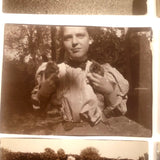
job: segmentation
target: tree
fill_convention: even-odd
[[[57,153],[59,160],[65,160],[66,159],[66,155],[64,150],[61,148],[57,151]]]
[[[84,160],[99,160],[100,158],[99,152],[96,148],[92,147],[88,147],[84,149],[83,149],[80,154],[81,159]]]
[[[51,54],[55,51],[51,51],[51,31],[51,26],[47,26],[29,25],[9,25],[9,24],[5,26],[5,30],[4,49],[4,60],[7,61],[14,62],[12,63],[17,64],[17,67],[22,70],[27,70],[29,74],[35,74],[32,72],[35,72],[41,63],[48,60],[48,58],[52,57]],[[52,37],[55,37],[55,34],[52,34]],[[52,27],[52,28],[56,28],[54,27]]]
[[[144,156],[145,160],[146,160],[150,159],[148,157],[148,153],[144,153]]]
[[[54,150],[53,150],[50,148],[45,148],[45,151],[42,155],[42,159],[47,160],[52,160],[57,159],[57,155]]]
[[[6,149],[2,148],[0,148],[0,159],[3,160],[1,159],[5,160],[9,159],[9,155],[10,151]]]
[[[143,156],[140,156],[138,160],[145,160]]]

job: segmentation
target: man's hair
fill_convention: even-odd
[[[94,34],[95,33],[95,30],[97,27],[88,27],[88,26],[82,26],[82,27],[85,27],[90,37],[91,36],[92,37]],[[60,27],[60,36],[63,39],[63,33],[64,33],[64,29],[65,27],[71,27],[71,26],[62,26]],[[79,26],[75,26],[75,27],[79,27]],[[73,27],[73,26],[72,26]]]

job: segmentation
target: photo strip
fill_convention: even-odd
[[[24,159],[30,160],[34,159],[43,160],[50,159],[55,160],[53,159],[60,160],[148,160],[148,143],[144,141],[122,141],[100,140],[75,140],[67,139],[69,140],[53,139],[1,139],[1,149],[0,147],[1,155],[0,153],[1,159],[6,160],[14,159],[19,160]]]
[[[8,13],[18,13],[39,14],[56,14],[85,15],[135,15],[143,15],[147,13],[147,0],[122,0],[91,0],[93,1],[85,0],[46,0],[48,1],[42,0],[13,0],[3,0],[3,12]]]
[[[0,131],[1,133],[14,134],[41,135],[58,135],[81,136],[118,136],[149,137],[152,135],[152,52],[151,48],[152,40],[152,28],[125,28],[103,27],[69,26],[36,25],[16,24],[6,24],[4,32],[4,44],[2,82],[2,93]]]

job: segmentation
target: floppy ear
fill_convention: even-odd
[[[92,37],[91,36],[89,40],[89,44],[90,46],[93,42],[94,41]]]

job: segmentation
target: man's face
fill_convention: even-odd
[[[89,35],[86,28],[84,27],[64,27],[63,34],[63,40],[64,46],[68,56],[72,59],[78,61],[82,61],[87,59],[87,54],[89,47],[89,46],[92,42],[92,40]]]

